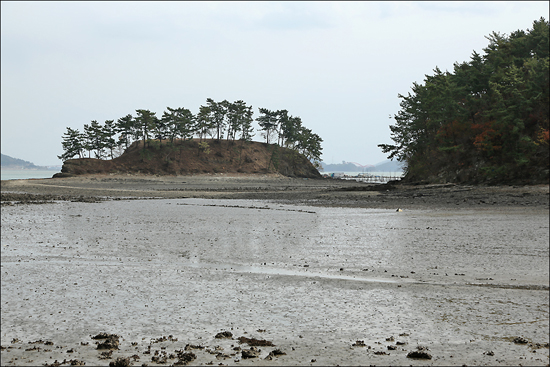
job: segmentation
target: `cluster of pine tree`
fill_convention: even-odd
[[[220,139],[250,141],[254,135],[252,106],[248,106],[241,100],[233,102],[224,101],[216,102],[208,97],[206,105],[200,106],[199,111],[195,116],[188,108],[168,108],[159,119],[154,111],[140,109],[136,110],[136,116],[128,115],[117,120],[107,120],[103,125],[94,120],[89,124],[85,124],[83,132],[68,127],[62,138],[63,154],[57,157],[64,161],[75,157],[84,158],[86,151],[90,158],[93,151],[96,158],[101,159],[108,157],[112,159],[118,155],[134,141],[143,141],[143,149],[150,148],[152,139],[158,142],[173,145],[176,140],[183,141],[198,137],[203,144],[202,140],[208,137]],[[301,118],[289,115],[287,110],[272,111],[265,108],[259,108],[260,115],[256,120],[260,128],[258,129],[268,144],[275,139],[277,145],[298,151],[311,161],[319,163],[322,150],[321,145],[322,139],[302,124]]]
[[[389,157],[405,163],[407,177],[415,181],[438,176],[458,181],[511,180],[521,178],[548,179],[549,160],[549,23],[543,18],[533,22],[533,29],[515,31],[508,36],[494,32],[486,37],[490,42],[481,56],[474,51],[470,62],[454,63],[454,72],[443,72],[437,67],[432,75],[426,75],[424,84],[413,83],[412,92],[405,96],[399,94],[401,110],[394,116],[396,123],[390,126],[392,139],[396,144],[379,144],[384,153],[390,153]]]

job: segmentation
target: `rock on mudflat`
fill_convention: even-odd
[[[242,352],[242,358],[245,359],[251,358],[255,358],[259,357],[261,350],[255,347],[251,347],[250,349],[243,349]]]
[[[418,348],[417,346],[417,350],[409,352],[407,355],[407,358],[424,359],[432,359],[432,355],[427,352],[428,348],[419,346]]]
[[[522,337],[517,337],[513,339],[513,342],[517,344],[527,344],[528,342],[528,340]]]
[[[224,332],[217,333],[215,336],[215,338],[219,339],[226,338],[232,338],[233,334],[231,332],[227,331],[222,331]]]
[[[97,335],[92,337],[92,339],[104,339],[106,340],[102,343],[97,344],[97,349],[101,349],[118,350],[119,344],[119,336],[115,334],[114,334],[101,333]]]

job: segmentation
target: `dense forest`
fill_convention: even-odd
[[[492,183],[517,181],[548,182],[549,172],[549,23],[543,18],[533,22],[532,29],[515,31],[508,35],[495,32],[486,37],[489,42],[482,55],[474,51],[469,62],[455,63],[453,72],[443,72],[436,67],[433,75],[425,75],[424,84],[413,83],[412,90],[407,96],[399,94],[401,110],[394,116],[395,124],[390,126],[392,139],[395,144],[379,144],[384,153],[389,153],[388,157],[405,163],[406,180],[415,181],[487,182]]]
[[[135,141],[143,141],[143,151],[158,149],[163,143],[175,148],[176,142],[181,149],[183,143],[196,137],[199,139],[197,154],[210,154],[208,142],[203,140],[209,137],[218,141],[225,139],[231,142],[238,140],[243,144],[251,140],[254,135],[253,121],[257,122],[261,134],[267,143],[291,149],[302,154],[320,168],[321,145],[322,139],[302,124],[301,118],[289,115],[287,110],[272,111],[265,108],[259,108],[260,116],[253,120],[253,108],[241,100],[230,102],[226,100],[218,102],[208,98],[206,105],[200,106],[198,114],[194,114],[187,108],[168,108],[159,119],[151,110],[137,109],[135,117],[130,114],[116,120],[107,120],[103,125],[94,120],[84,126],[83,132],[68,127],[62,139],[63,154],[57,157],[64,161],[76,157],[83,158],[87,154],[91,157],[92,151],[97,159],[112,158],[118,156]]]

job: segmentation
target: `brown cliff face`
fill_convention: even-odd
[[[258,142],[203,140],[209,147],[200,148],[198,138],[184,142],[179,140],[171,144],[166,141],[161,142],[152,140],[149,146],[144,149],[143,141],[135,142],[120,156],[111,160],[106,160],[91,158],[70,159],[64,162],[61,172],[53,177],[64,177],[76,175],[102,173],[132,173],[166,175],[184,175],[210,173],[243,173],[247,174],[262,173],[278,173],[290,177],[321,178],[320,172],[302,155],[289,149]]]

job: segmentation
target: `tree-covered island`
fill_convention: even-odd
[[[405,163],[405,180],[411,181],[493,183],[517,181],[530,182],[549,182],[549,22],[540,17],[528,31],[518,30],[507,36],[494,32],[487,37],[489,44],[481,55],[474,51],[469,62],[455,63],[453,72],[443,72],[436,67],[433,75],[425,75],[424,84],[413,83],[412,90],[407,96],[399,94],[401,110],[394,116],[396,123],[390,126],[392,139],[396,144],[379,144],[384,153],[390,153],[388,157]]]
[[[264,151],[259,155],[268,156],[264,166],[264,172],[272,168],[280,171],[279,162],[285,160],[286,165],[292,166],[284,171],[294,173],[298,165],[312,165],[320,169],[321,145],[322,139],[310,129],[304,126],[300,117],[291,116],[286,109],[273,111],[265,108],[259,108],[259,117],[253,120],[253,108],[241,100],[230,102],[226,100],[218,102],[208,98],[205,105],[200,106],[198,113],[194,114],[187,108],[167,108],[159,119],[153,111],[137,108],[135,117],[129,114],[116,120],[107,120],[102,124],[94,120],[84,125],[83,132],[68,127],[62,138],[63,154],[57,157],[65,162],[63,172],[68,171],[67,165],[76,165],[72,158],[77,157],[82,161],[78,163],[81,167],[88,165],[88,172],[106,172],[108,164],[102,164],[102,169],[96,160],[106,162],[106,158],[120,163],[122,157],[130,151],[139,155],[144,171],[134,164],[130,170],[155,173],[150,164],[148,169],[146,163],[162,156],[159,172],[175,174],[201,172],[198,168],[182,167],[181,162],[186,159],[196,161],[226,163],[214,171],[222,170],[238,162],[237,170],[241,170],[243,164],[261,160],[250,157],[260,150]],[[253,121],[258,123],[260,133],[265,141],[261,148],[253,148],[253,152],[244,153],[255,135]],[[93,152],[96,163],[84,163],[82,159],[92,157]],[[120,171],[125,164],[119,164],[115,170]],[[307,176],[313,173],[298,169]]]

